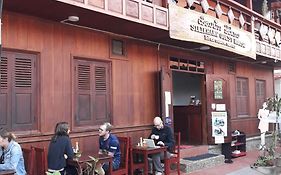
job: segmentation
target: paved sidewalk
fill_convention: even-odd
[[[188,175],[263,175],[264,174],[257,172],[259,171],[254,170],[251,168],[250,167],[256,160],[259,155],[259,151],[258,150],[255,150],[247,152],[247,155],[242,157],[232,159],[234,163],[230,164],[224,164],[214,167],[200,170],[189,174]],[[182,173],[182,175],[187,175],[186,173]]]

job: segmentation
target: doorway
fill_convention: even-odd
[[[205,74],[200,74],[192,73],[177,71],[172,71],[173,99],[173,108],[174,124],[174,128],[175,132],[181,132],[181,141],[183,144],[196,145],[201,145],[203,140],[203,133],[202,129],[203,115],[202,101],[203,101],[205,93],[205,87],[204,83],[205,79]]]

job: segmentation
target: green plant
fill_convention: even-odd
[[[255,167],[268,166],[272,166],[274,165],[275,153],[275,149],[273,144],[271,144],[268,148],[264,147],[263,150],[263,155],[260,155],[256,161],[253,165]]]
[[[268,145],[267,147],[262,147],[263,155],[260,155],[254,164],[255,167],[260,166],[273,166],[275,161],[273,161],[277,158],[276,156],[276,152],[277,140],[279,132],[278,124],[278,120],[281,110],[281,98],[279,98],[277,94],[275,96],[267,99],[266,102],[267,104],[267,108],[270,112],[271,114],[273,111],[273,114],[276,113],[276,126],[275,124],[273,129],[272,136],[272,140]]]
[[[280,115],[281,105],[281,98],[278,97],[278,95],[277,93],[274,97],[268,98],[266,102],[267,104],[267,109],[272,112],[276,112],[277,117],[278,116]]]
[[[91,156],[87,156],[92,160],[85,162],[86,166],[87,167],[83,170],[83,174],[88,175],[93,175],[96,168],[96,165],[98,161],[98,159]]]

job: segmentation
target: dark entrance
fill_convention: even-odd
[[[202,99],[204,99],[202,91],[204,91],[205,87],[203,83],[205,79],[204,74],[198,74],[176,71],[172,71],[173,87],[173,104],[174,124],[174,128],[175,132],[181,132],[181,138],[182,138],[181,142],[184,144],[189,144],[198,145],[202,144],[203,137],[202,130],[202,118],[203,114],[202,109]]]

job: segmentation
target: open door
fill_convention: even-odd
[[[229,111],[230,104],[229,93],[230,95],[229,88],[229,75],[219,75],[207,74],[206,77],[206,94],[207,100],[206,98],[207,108],[207,115],[206,113],[207,122],[208,144],[215,144],[215,140],[213,136],[212,138],[212,112],[218,111],[222,111],[221,106],[225,106],[225,110],[223,111],[227,112],[227,136],[223,138],[225,143],[230,142],[231,142],[231,134],[232,128],[231,130],[230,113],[229,114],[230,110]]]
[[[160,81],[161,95],[160,99],[161,107],[161,116],[166,125],[170,126],[172,129],[174,125],[173,118],[173,112],[172,93],[172,72],[171,70],[164,67],[161,67],[160,76]]]

